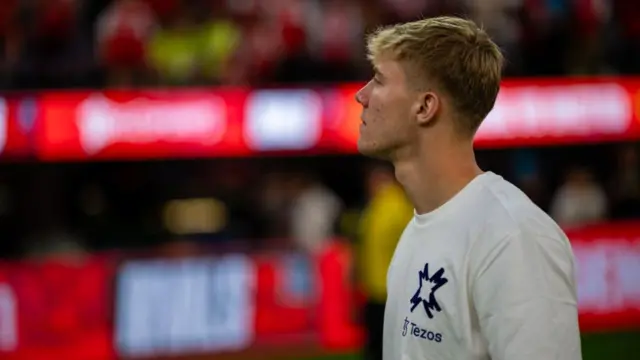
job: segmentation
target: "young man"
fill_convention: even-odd
[[[482,171],[476,163],[472,144],[473,136],[483,120],[493,107],[499,90],[503,58],[499,49],[473,22],[453,17],[438,17],[384,28],[373,34],[368,41],[369,55],[375,70],[375,77],[357,93],[356,99],[363,107],[358,148],[365,155],[387,159],[394,164],[396,177],[404,187],[415,208],[415,214],[402,236],[388,270],[383,354],[385,360],[576,360],[581,359],[573,257],[568,239],[557,225],[519,190],[496,174]]]

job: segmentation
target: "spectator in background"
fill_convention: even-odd
[[[431,17],[449,14],[460,14],[464,13],[465,2],[470,0],[380,0],[386,14],[386,18],[384,22],[388,24],[393,23],[415,20],[420,17]]]
[[[200,35],[198,25],[191,9],[183,5],[175,8],[174,15],[166,19],[154,33],[147,44],[147,62],[155,72],[162,85],[185,85],[195,80],[198,74],[198,55],[200,44]]]
[[[52,229],[44,233],[39,233],[34,235],[26,241],[27,245],[25,249],[26,258],[36,260],[48,260],[52,259],[66,261],[71,261],[80,260],[89,255],[89,249],[86,248],[80,238],[64,230],[54,230]]]
[[[155,28],[156,20],[151,7],[145,2],[141,0],[116,0],[100,14],[97,24],[96,33],[96,51],[100,64],[106,73],[106,82],[108,86],[132,86],[142,81],[138,76],[146,69],[145,56],[145,45]]]
[[[210,83],[219,83],[228,67],[232,57],[239,46],[242,34],[240,26],[231,18],[225,6],[216,6],[215,8],[207,9],[203,9],[202,14],[204,18],[200,20],[200,27],[199,66],[203,79]]]
[[[235,49],[224,74],[224,83],[231,85],[259,85],[265,81],[269,81],[272,73],[280,61],[288,55],[284,35],[283,19],[286,18],[285,13],[296,15],[296,7],[292,6],[288,9],[282,7],[281,1],[267,6],[263,3],[257,2],[245,7],[231,7],[236,11],[235,16],[241,30],[241,41]]]
[[[610,22],[612,9],[610,0],[574,0],[574,27],[572,44],[573,48],[570,52],[569,62],[567,70],[572,74],[600,74],[605,72],[604,45],[606,25]]]
[[[531,149],[518,149],[514,151],[512,158],[512,166],[514,179],[514,183],[537,205],[542,208],[546,208],[547,202],[546,190],[540,168],[540,162],[536,152]]]
[[[365,347],[365,360],[382,360],[382,342],[385,304],[387,295],[386,288],[386,274],[396,246],[406,226],[413,214],[413,207],[407,198],[401,186],[396,182],[393,168],[385,164],[372,166],[367,175],[368,204],[362,214],[360,225],[360,276],[366,299],[364,314],[365,328],[368,332]]]
[[[353,74],[355,70],[351,65],[357,59],[363,57],[364,51],[361,45],[362,41],[364,24],[362,7],[355,1],[326,0],[320,1],[312,0],[310,6],[307,17],[307,27],[306,31],[309,50],[313,57],[324,64],[321,81],[346,81],[353,80]]]
[[[519,13],[523,29],[523,53],[522,58],[525,75],[560,75],[565,71],[567,50],[570,45],[571,24],[569,20],[574,0],[524,0]]]
[[[286,237],[288,230],[288,219],[289,217],[287,197],[287,183],[284,175],[278,172],[271,172],[265,175],[260,186],[260,192],[257,199],[259,213],[261,218],[261,232],[264,237],[271,239],[282,238]]]
[[[83,2],[76,0],[34,0],[34,1],[19,3],[16,23],[20,36],[19,54],[16,59],[17,84],[21,87],[30,88],[40,88],[44,87],[55,88],[78,86],[86,86],[85,82],[92,69],[93,62],[91,48],[93,40],[87,31],[82,31]]]
[[[223,79],[234,54],[241,43],[241,28],[230,16],[224,6],[207,3],[186,2],[181,5],[177,2],[171,16],[162,16],[162,26],[152,36],[147,47],[147,59],[152,68],[156,73],[161,84],[172,85],[217,84]]]
[[[626,145],[619,150],[617,162],[617,169],[612,186],[612,217],[620,219],[627,219],[640,217],[640,167],[637,149],[635,145]]]
[[[291,193],[290,223],[291,237],[297,248],[309,254],[316,254],[325,249],[325,245],[335,236],[335,231],[342,208],[342,203],[338,196],[313,176],[307,173],[300,173],[292,177],[289,183],[289,189]]]
[[[620,72],[627,74],[640,72],[640,1],[620,0],[613,0],[612,3],[614,19],[618,19],[618,26],[617,31],[618,39],[615,43],[615,48],[612,53],[613,57],[612,61]]]
[[[591,171],[585,168],[573,167],[567,174],[565,181],[553,196],[551,207],[551,215],[561,227],[569,227],[585,225],[603,220],[607,217],[607,200],[606,195],[601,187],[596,181]]]
[[[20,36],[16,22],[16,17],[18,10],[18,0],[5,0],[0,8],[0,85],[6,86],[10,84],[9,80],[13,73],[13,70],[17,62],[20,48]]]
[[[518,16],[519,10],[523,5],[523,0],[466,0],[467,6],[474,21],[482,25],[483,27],[506,54],[506,58],[510,60],[507,66],[507,70],[513,70],[510,72],[519,72],[521,66],[520,62],[522,57],[520,46],[521,46],[523,33],[522,24]]]
[[[27,191],[18,202],[18,209],[24,219],[29,219],[23,225],[28,235],[22,244],[22,250],[27,258],[38,260],[55,258],[56,259],[72,260],[81,259],[89,253],[88,245],[83,237],[78,236],[73,228],[73,222],[70,215],[72,205],[63,201],[67,195],[67,186],[61,173],[52,168],[36,170],[24,185]]]

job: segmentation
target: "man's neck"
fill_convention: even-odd
[[[418,214],[428,213],[443,205],[452,198],[476,177],[484,172],[477,165],[472,145],[448,147],[447,152],[430,150],[417,152],[412,156],[398,159],[394,161],[396,178],[403,186],[407,195],[412,202]]]

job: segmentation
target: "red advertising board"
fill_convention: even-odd
[[[15,96],[0,96],[0,156],[7,158],[22,158],[32,154],[34,145],[32,141],[33,127],[35,123],[35,118],[37,110],[37,104],[33,97]]]
[[[150,259],[125,262],[116,273],[110,261],[95,257],[80,263],[5,263],[0,265],[0,358],[14,360],[106,360],[122,357],[188,356],[194,354],[241,351],[249,349],[306,344],[320,346],[328,350],[350,350],[362,346],[363,330],[356,320],[360,308],[354,297],[355,287],[351,279],[353,257],[349,247],[342,242],[337,242],[316,258],[287,254],[253,256],[234,254],[182,259]],[[576,258],[580,323],[583,331],[620,330],[640,327],[640,222],[601,225],[568,230]],[[115,284],[117,291],[112,293],[110,284]],[[116,311],[112,321],[111,310]]]
[[[245,280],[228,282],[228,286],[218,289],[219,293],[229,294],[242,292],[237,286],[242,283],[246,286],[244,294],[254,294],[248,298],[225,296],[226,303],[194,300],[199,296],[180,291],[175,301],[179,305],[182,294],[202,305],[218,304],[221,308],[237,308],[242,298],[244,311],[234,311],[235,319],[242,319],[243,341],[230,337],[228,343],[218,343],[218,349],[243,349],[305,344],[319,346],[332,351],[353,351],[362,345],[364,330],[357,321],[361,305],[355,299],[355,287],[352,278],[353,254],[345,242],[336,242],[316,258],[283,254],[264,255],[252,258],[255,266],[235,270],[236,277],[243,272]],[[610,224],[568,230],[576,258],[576,270],[581,331],[601,331],[640,328],[640,223]],[[175,344],[171,354],[185,356],[206,350],[207,346],[190,340],[201,339],[205,336],[195,331],[180,338],[178,333],[164,332],[165,338],[149,337],[147,352],[158,355],[169,344]],[[166,300],[160,311],[166,318],[183,317],[190,313],[194,320],[183,319],[184,324],[197,324],[208,311],[206,306],[195,312],[185,312],[180,306],[169,306]],[[195,288],[204,288],[208,280],[194,272],[183,272],[189,267],[181,266],[182,281],[205,281]],[[128,276],[136,280],[136,289],[141,290],[150,272],[141,268],[135,272],[129,271]],[[158,296],[144,296],[141,292],[137,309],[158,307],[152,303]],[[161,271],[157,268],[163,287],[174,277],[168,267]],[[116,308],[129,307],[127,297],[119,297]],[[210,317],[209,326],[216,328],[223,325]],[[233,328],[226,325],[227,332],[231,333]],[[127,329],[117,326],[116,332]],[[154,331],[163,331],[155,326]],[[153,338],[161,343],[152,343]],[[140,342],[143,337],[135,336]]]
[[[241,118],[247,93],[242,91],[211,91],[207,90],[167,91],[140,92],[126,91],[57,92],[45,93],[39,98],[40,110],[37,125],[37,153],[42,160],[77,159],[93,158],[100,159],[136,159],[174,157],[246,155],[251,154],[243,143]]]
[[[257,269],[255,322],[256,334],[256,342],[265,345],[285,343],[315,336],[316,340],[318,333],[318,322],[319,316],[317,312],[319,285],[317,278],[317,263],[311,259],[304,257],[293,259],[289,256],[261,256],[256,258]],[[299,262],[302,266],[293,265],[291,260]],[[298,277],[300,282],[305,284],[294,284],[297,280],[292,277]]]
[[[16,360],[109,360],[115,358],[112,343],[112,328],[110,324],[111,298],[110,286],[113,274],[112,269],[108,262],[94,257],[86,262],[80,263],[60,263],[54,262],[1,264],[0,269],[0,358]]]
[[[28,101],[8,100],[0,108],[0,146],[4,135],[7,149],[23,149],[28,144],[41,160],[134,159],[159,158],[249,156],[264,153],[356,153],[362,107],[353,99],[361,84],[343,84],[323,89],[218,89],[130,90],[47,92],[36,95]],[[495,107],[478,131],[476,145],[480,148],[569,144],[640,139],[640,78],[626,78],[508,80],[504,82]],[[25,143],[30,138],[18,130],[26,122],[33,121],[33,144]],[[13,114],[21,115],[12,120]]]
[[[178,259],[131,260],[120,268],[116,282],[114,347],[122,358],[140,358],[240,351],[248,348],[255,340],[254,309],[256,305],[254,296],[255,266],[248,256],[241,254],[228,254],[224,256]]]
[[[352,281],[353,258],[349,248],[344,242],[338,240],[315,258],[294,255],[272,256],[258,259],[255,317],[256,337],[256,345],[289,344],[297,342],[310,342],[335,350],[351,349],[362,344],[363,332],[355,321],[360,310],[353,297],[355,287]]]
[[[489,148],[590,143],[605,141],[620,141],[640,138],[640,78],[619,79],[613,78],[588,78],[582,79],[560,78],[556,79],[515,80],[510,79],[503,82],[495,107],[482,124],[476,136],[476,146],[480,148]],[[341,86],[340,104],[338,108],[342,109],[342,119],[338,122],[342,128],[343,142],[351,144],[354,149],[358,137],[361,106],[353,100],[360,84]]]
[[[609,223],[567,230],[573,249],[576,261],[576,276],[580,327],[583,332],[600,331],[618,331],[628,329],[640,329],[640,222],[628,222],[626,223]],[[339,246],[329,250],[321,260],[321,281],[325,290],[320,302],[321,312],[324,316],[320,328],[323,345],[338,349],[349,347],[356,348],[361,345],[361,334],[354,328],[358,325],[353,322],[353,313],[359,311],[353,300],[353,291],[349,290],[348,274],[351,257],[348,250]]]
[[[603,78],[591,79],[567,79],[516,80],[505,81],[503,85],[494,109],[488,116],[478,132],[476,142],[478,147],[488,147],[540,145],[552,145],[630,140],[640,138],[640,78],[623,80]]]
[[[37,138],[37,155],[44,160],[128,159],[249,156],[267,152],[298,152],[302,153],[320,151],[333,142],[331,132],[326,130],[323,123],[325,106],[321,93],[313,90],[253,90],[229,89],[203,90],[191,89],[185,90],[76,92],[45,93],[39,99],[40,109],[36,128]]]
[[[577,282],[581,330],[586,331],[621,330],[627,328],[640,328],[640,222],[599,225],[566,231],[571,240],[577,265]]]

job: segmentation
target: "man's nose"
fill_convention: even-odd
[[[364,93],[365,88],[363,87],[356,93],[355,98],[356,101],[363,106],[367,105],[366,104],[366,97]]]

